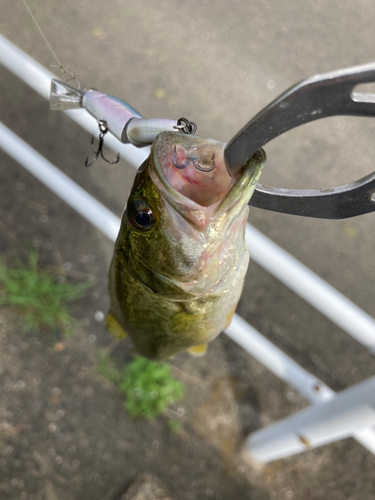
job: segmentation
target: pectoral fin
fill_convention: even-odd
[[[230,312],[228,315],[227,315],[225,324],[224,329],[225,330],[230,326],[232,319],[236,309],[236,305]]]
[[[201,357],[199,356],[204,356],[206,352],[208,344],[201,344],[192,347],[188,349],[188,351],[192,356]]]
[[[127,335],[118,321],[112,313],[113,312],[109,312],[106,319],[106,328],[109,333],[118,339],[121,340],[127,337]]]

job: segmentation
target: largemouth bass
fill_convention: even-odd
[[[203,352],[207,343],[228,327],[240,297],[249,260],[249,253],[245,243],[244,235],[248,212],[248,203],[260,176],[264,160],[262,154],[254,155],[235,180],[228,174],[224,160],[224,143],[175,132],[164,132],[158,135],[151,148],[151,154],[138,170],[123,216],[109,273],[110,311],[107,317],[107,330],[118,338],[130,336],[139,354],[150,359],[164,359],[189,348],[193,353]]]

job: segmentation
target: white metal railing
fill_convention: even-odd
[[[338,395],[314,376],[306,371],[236,314],[232,323],[225,333],[283,380],[291,385],[315,405],[307,409],[250,435],[246,443],[247,450],[256,459],[264,462],[275,459],[351,435],[375,455],[375,410],[364,404],[366,397],[369,404],[373,393],[372,384],[358,384]],[[375,320],[305,266],[253,227],[247,224],[246,238],[253,260],[267,270],[371,351],[375,353]],[[112,240],[116,238],[120,221],[115,215],[7,128],[0,123],[0,147]],[[49,100],[50,80],[54,75],[0,35],[0,62],[45,98]],[[341,435],[335,432],[335,425],[328,425],[332,420],[332,413],[323,413],[319,424],[323,437],[316,438],[304,429],[298,429],[295,424],[298,415],[304,414],[303,422],[315,417],[317,410],[316,404],[324,406],[330,401],[331,409],[334,400],[339,402],[344,393],[348,392],[345,401],[350,401],[351,408],[356,410],[356,422],[339,409],[335,414],[343,423]],[[137,169],[149,152],[119,143],[111,134],[107,134],[106,144],[121,155],[129,163]],[[83,110],[65,112],[69,117],[92,134],[98,130],[96,120]],[[290,441],[281,439],[280,431],[284,433],[288,431],[293,438],[293,447]],[[364,397],[358,401],[358,392]],[[358,427],[358,421],[364,423]]]

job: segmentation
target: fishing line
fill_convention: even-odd
[[[37,21],[30,9],[26,1],[27,0],[23,0],[23,2],[30,15],[48,47],[53,56],[58,64],[58,66],[54,65],[50,66],[56,68],[60,69],[61,73],[63,74],[67,74],[72,77],[64,83],[66,83],[72,80],[76,81],[80,90],[81,86],[80,83],[76,77],[78,76],[69,71],[69,70],[65,69],[58,57],[52,48],[48,40]]]

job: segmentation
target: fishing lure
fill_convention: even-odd
[[[195,123],[183,118],[177,120],[156,118],[152,119],[143,118],[134,108],[127,103],[113,96],[98,91],[94,89],[86,90],[79,89],[57,79],[52,79],[51,86],[50,109],[55,110],[68,110],[80,108],[84,108],[97,119],[99,128],[99,144],[95,159],[90,164],[86,158],[86,167],[93,165],[100,155],[107,163],[116,164],[119,160],[119,154],[116,160],[110,161],[104,157],[103,152],[104,135],[109,131],[119,140],[123,143],[129,143],[137,147],[142,147],[152,144],[158,134],[164,131],[180,131],[187,134],[194,134],[197,127]],[[93,147],[94,137],[91,142]]]

